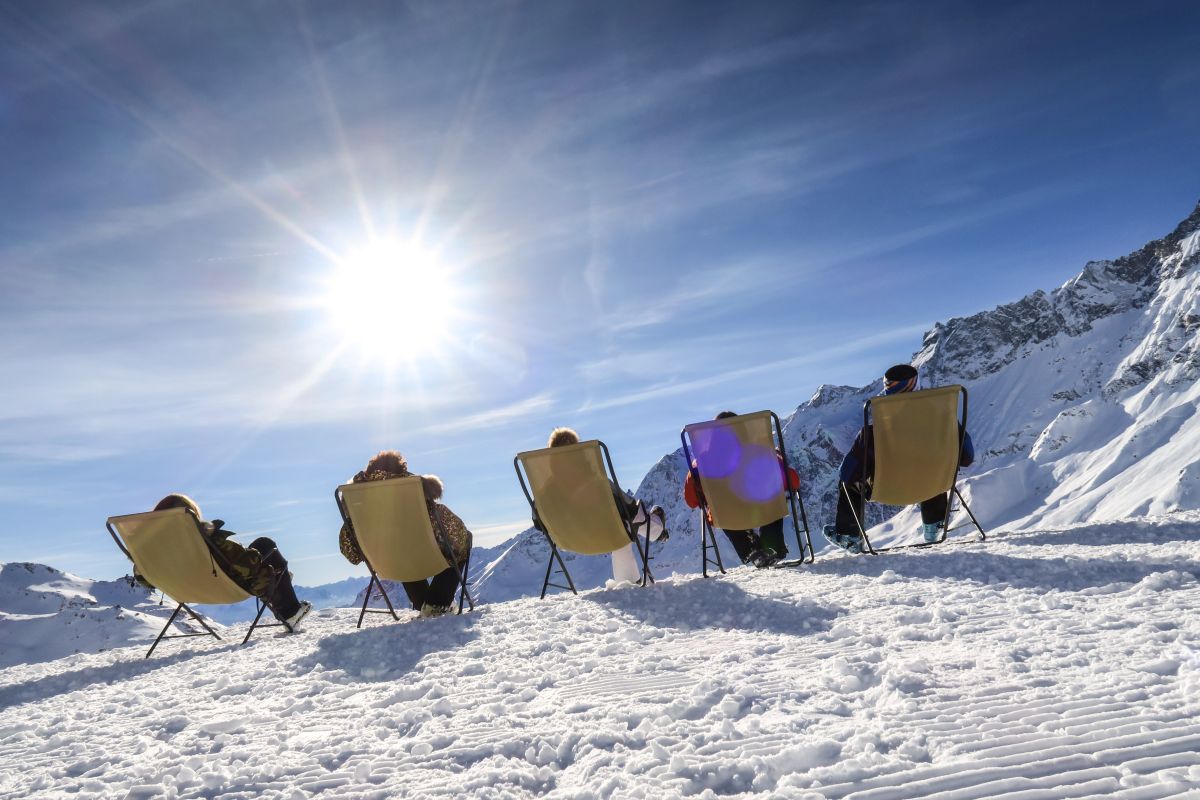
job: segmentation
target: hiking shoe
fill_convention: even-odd
[[[419,615],[422,618],[428,618],[439,617],[450,613],[451,607],[447,605],[440,605],[432,604],[427,602],[422,605]]]
[[[836,527],[832,524],[827,524],[822,528],[822,533],[828,542],[849,552],[857,554],[862,552],[862,541],[860,536],[855,534],[846,534],[837,532]]]
[[[925,543],[932,544],[938,541],[942,527],[941,523],[922,523],[922,532]]]
[[[656,505],[651,508],[649,514],[653,517],[657,517],[661,525],[662,529],[655,541],[666,542],[669,538],[669,533],[666,527],[665,520],[665,512],[660,506]]]
[[[293,633],[298,632],[301,622],[313,609],[312,605],[307,601],[301,601],[299,607],[295,613],[283,621],[288,631]]]
[[[757,568],[761,569],[770,566],[774,561],[772,554],[761,550],[754,550],[748,558],[748,562]]]
[[[822,534],[829,543],[839,547],[843,546],[839,539],[839,535],[836,530],[836,526],[832,524],[825,524],[822,529]]]

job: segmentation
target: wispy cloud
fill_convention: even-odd
[[[451,431],[466,432],[487,428],[491,428],[531,416],[541,414],[553,407],[556,393],[548,391],[495,408],[468,414],[464,416],[447,415],[447,422],[422,426],[421,431],[427,435],[434,435]]]
[[[628,299],[622,298],[616,307],[603,313],[600,322],[603,329],[613,334],[621,334],[697,315],[715,307],[734,311],[746,298],[761,297],[769,291],[776,289],[785,275],[789,284],[795,286],[802,275],[793,263],[787,265],[781,257],[751,256],[734,263],[712,268],[686,271],[669,292],[649,297],[638,293]]]
[[[530,527],[531,523],[529,518],[525,518],[506,522],[472,526],[471,528],[476,546],[491,546],[505,541],[514,535]]]
[[[638,391],[627,392],[598,401],[591,401],[576,409],[577,413],[593,412],[637,404],[737,381],[774,371],[783,371],[830,361],[866,350],[879,345],[912,338],[928,329],[928,322],[900,327],[852,340],[841,344],[811,349],[803,355],[753,364],[743,368],[712,373],[693,380],[663,382]]]

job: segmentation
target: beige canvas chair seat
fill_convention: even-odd
[[[551,556],[542,590],[542,598],[550,585],[575,592],[575,588],[558,550],[588,555],[608,554],[626,547],[633,541],[642,560],[642,584],[653,579],[648,570],[648,542],[644,552],[638,538],[631,535],[633,527],[624,507],[618,505],[613,491],[620,492],[606,446],[596,439],[575,444],[518,453],[513,462],[523,490],[551,545]],[[568,581],[568,586],[548,583],[555,559]]]
[[[809,536],[802,498],[787,487],[779,461],[786,456],[779,419],[771,410],[689,424],[681,432],[684,454],[701,499],[701,532],[703,573],[711,563],[724,572],[713,528],[728,530],[751,530],[792,515],[801,560],[805,559],[806,548],[797,514],[798,504],[805,537]],[[810,538],[807,549],[809,563],[813,560]],[[711,561],[708,553],[710,545],[717,557]]]
[[[360,628],[365,613],[389,613],[398,618],[382,583],[382,579],[401,583],[430,579],[450,567],[460,569],[443,551],[431,522],[421,477],[416,475],[389,479],[346,484],[338,487],[335,496],[344,519],[351,527],[372,576],[358,623]],[[466,588],[469,557],[460,572],[461,584],[458,613],[462,612],[464,600],[471,601]],[[387,610],[366,608],[374,586],[378,586],[387,605]],[[442,541],[446,541],[445,531],[439,531]]]
[[[191,633],[183,636],[208,635],[221,639],[187,604],[231,604],[250,599],[253,595],[234,582],[225,571],[224,558],[210,544],[203,533],[200,522],[189,509],[173,508],[167,510],[111,517],[107,521],[108,530],[118,545],[134,564],[135,571],[179,605],[148,653],[148,658],[162,638],[184,638],[164,635],[180,611],[185,609],[208,633]],[[266,607],[259,602],[257,615],[243,642],[248,641],[255,627],[267,627],[257,623]]]
[[[864,404],[864,425],[872,428],[874,456],[874,472],[870,482],[870,501],[890,505],[907,505],[923,502],[940,494],[955,493],[984,540],[986,534],[963,499],[956,485],[966,422],[968,396],[961,384],[942,387],[870,398]],[[875,553],[895,548],[873,548],[861,522],[856,519],[868,550]],[[947,502],[947,516],[939,542],[944,540],[949,528],[951,504]]]

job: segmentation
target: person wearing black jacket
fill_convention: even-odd
[[[855,518],[866,523],[863,516],[865,500],[870,499],[871,481],[874,471],[874,443],[872,426],[868,425],[860,430],[841,465],[839,477],[837,510],[835,524],[823,526],[823,534],[829,542],[852,552],[861,552],[862,540]],[[921,530],[926,543],[936,542],[944,523],[949,500],[948,493],[941,493],[920,503],[923,526]],[[885,372],[883,396],[916,390],[919,371],[911,365],[901,364],[890,368]],[[963,429],[960,467],[970,466],[974,459],[974,448],[970,435]],[[864,464],[866,480],[863,484]]]

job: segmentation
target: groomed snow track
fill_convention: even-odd
[[[463,617],[374,624],[355,632],[351,610],[323,611],[301,636],[268,636],[247,646],[171,643],[147,662],[136,647],[0,671],[0,797],[29,797],[600,797],[742,796],[877,799],[1200,798],[1200,519],[1176,517],[998,537],[986,544],[855,557],[826,555],[811,567],[756,572],[742,567],[714,580],[680,575],[646,589],[620,588],[487,605]]]

